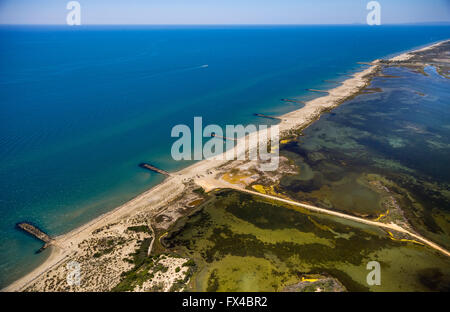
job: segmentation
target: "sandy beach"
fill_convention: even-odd
[[[161,183],[126,203],[78,228],[56,238],[52,246],[50,255],[44,263],[28,274],[7,287],[1,291],[23,291],[32,284],[44,280],[46,275],[59,267],[74,256],[83,252],[79,245],[91,237],[93,232],[104,227],[114,225],[117,231],[125,231],[127,226],[126,222],[121,223],[121,221],[131,219],[142,213],[157,213],[164,207],[180,198],[189,187],[196,184],[196,180],[206,177],[213,177],[221,172],[221,166],[233,167],[235,161],[215,160],[203,160],[179,171],[174,172]],[[376,60],[367,68],[355,74],[340,85],[327,91],[326,95],[307,102],[299,109],[281,116],[279,125],[281,137],[287,137],[299,129],[303,129],[319,118],[322,113],[335,107],[358,94],[361,90],[369,84],[371,80],[381,68],[380,60]],[[390,59],[390,61],[406,61],[414,57],[413,53],[428,50],[440,45],[446,40],[415,51],[407,52]],[[118,268],[119,270],[127,268]]]

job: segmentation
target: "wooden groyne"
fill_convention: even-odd
[[[233,138],[229,138],[222,136],[220,136],[214,133],[213,134],[212,132],[211,137],[219,138],[220,139],[227,140],[238,141],[237,139]]]
[[[170,173],[164,170],[158,168],[150,164],[146,163],[142,163],[138,165],[140,166],[139,167],[150,170],[151,171],[158,173],[163,175],[170,176]]]
[[[361,65],[365,65],[374,66],[379,65],[378,63],[368,62],[357,62],[357,64]]]
[[[281,101],[288,102],[296,103],[305,104],[305,101],[296,100],[292,99],[288,99],[284,98],[286,99],[281,99]]]
[[[41,252],[42,251],[50,245],[54,241],[51,237],[41,230],[36,226],[26,222],[21,222],[16,224],[17,227],[22,230],[42,241],[44,242],[44,246],[40,248],[37,252]]]
[[[254,113],[254,116],[265,118],[277,120],[281,119],[280,118],[272,116],[262,114],[256,113]]]
[[[328,91],[315,89],[306,89],[307,91],[316,92],[324,93],[328,93]]]

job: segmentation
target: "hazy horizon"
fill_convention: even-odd
[[[187,3],[181,0],[154,0],[150,1],[138,0],[121,1],[117,0],[79,0],[81,7],[81,25],[352,25],[365,24],[368,11],[366,7],[370,0],[324,0],[320,1],[308,0],[208,0],[192,0]],[[422,24],[447,24],[450,20],[450,1],[444,0],[431,0],[427,1],[417,0],[381,0],[381,23],[387,25]],[[30,2],[25,0],[2,0],[0,4],[0,24],[13,25],[66,25],[66,17],[69,12],[66,6],[69,1],[53,0],[42,0]]]
[[[256,26],[254,27],[261,26],[287,26],[285,27],[294,26],[368,26],[364,23],[353,23],[331,24],[270,24],[247,24],[243,23],[239,24],[227,24],[222,24],[83,24],[79,26]],[[431,22],[404,23],[386,23],[379,26],[416,26],[442,26],[449,25],[450,27],[450,22],[443,21],[441,22],[435,21]],[[24,24],[12,23],[0,23],[0,27],[3,26],[68,26],[65,24],[43,24],[30,24],[22,23]]]

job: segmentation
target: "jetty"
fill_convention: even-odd
[[[281,119],[280,118],[272,116],[262,114],[256,113],[254,113],[254,116],[265,118],[277,120]]]
[[[323,82],[328,83],[342,84],[343,83],[338,81],[332,80],[323,80]]]
[[[49,246],[50,246],[53,241],[53,239],[47,234],[41,230],[36,226],[26,222],[21,222],[16,224],[17,227],[22,230],[40,240],[44,242],[44,246],[42,247],[37,251],[38,253],[42,251]]]
[[[151,171],[167,176],[170,176],[170,173],[164,170],[158,168],[150,164],[146,163],[143,163],[139,164],[139,167],[150,170]]]

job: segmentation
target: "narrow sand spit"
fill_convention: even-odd
[[[90,237],[92,232],[114,222],[134,215],[142,211],[155,211],[180,196],[185,188],[185,183],[207,177],[213,177],[219,167],[228,162],[227,160],[216,160],[203,160],[173,174],[163,182],[119,207],[66,234],[56,237],[49,258],[42,264],[30,273],[8,286],[2,291],[20,291],[24,289],[34,281],[40,278],[44,278],[45,274],[60,264],[69,257],[79,251],[79,244]],[[341,85],[333,89],[328,90],[328,95],[320,97],[305,103],[304,107],[279,117],[281,121],[279,125],[282,136],[294,130],[306,127],[319,117],[323,111],[333,108],[355,95],[370,82],[372,77],[379,69],[378,61],[374,61],[372,66],[355,74]],[[412,52],[407,52],[390,60],[410,60]],[[413,52],[428,50],[444,42],[444,41]],[[235,149],[229,152],[235,153]],[[249,136],[258,135],[254,133]]]

